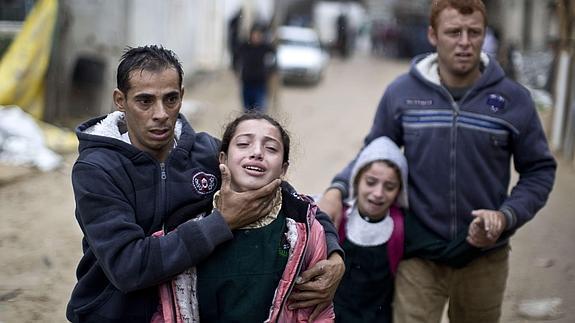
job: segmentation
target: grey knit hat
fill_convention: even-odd
[[[408,201],[407,189],[408,185],[408,169],[407,162],[402,152],[396,144],[392,140],[387,137],[378,137],[365,147],[363,149],[357,158],[352,170],[350,180],[350,198],[356,198],[353,185],[355,178],[360,170],[367,165],[374,161],[387,160],[398,166],[401,173],[402,189],[397,198],[397,202],[399,206],[406,208],[409,206]]]

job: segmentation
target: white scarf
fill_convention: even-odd
[[[354,205],[348,216],[346,226],[346,233],[347,239],[357,245],[366,247],[382,245],[387,242],[390,238],[394,228],[394,224],[388,210],[387,214],[383,220],[375,223],[369,222],[363,219],[358,210],[357,206]]]

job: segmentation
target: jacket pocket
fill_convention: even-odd
[[[104,292],[100,295],[91,303],[77,309],[75,313],[79,319],[79,322],[116,323],[150,322],[152,315],[158,309],[158,296],[157,287],[150,288],[128,293],[121,292],[112,285],[108,285]]]
[[[404,141],[408,141],[416,139],[418,136],[419,138],[420,130],[418,129],[403,128],[403,137]]]
[[[99,295],[92,301],[82,306],[75,309],[74,312],[79,315],[81,314],[85,314],[93,311],[100,307],[110,299],[116,289],[112,286],[114,285],[109,284],[100,295]]]
[[[509,134],[490,134],[490,141],[492,146],[496,148],[505,149],[509,148]]]

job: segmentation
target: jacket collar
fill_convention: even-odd
[[[98,122],[94,124],[88,126],[83,132],[88,134],[102,136],[110,138],[119,139],[117,140],[125,141],[123,134],[127,133],[127,128],[126,123],[124,117],[124,112],[116,111],[109,114]],[[178,119],[174,130],[175,134],[176,140],[179,140],[182,132],[182,121]]]
[[[433,53],[423,57],[421,55],[414,60],[414,67],[423,78],[428,81],[432,83],[437,85],[441,85],[438,66],[438,53]],[[481,55],[481,64],[486,67],[490,65],[490,59],[488,55],[482,52]]]

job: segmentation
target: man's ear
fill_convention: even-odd
[[[113,93],[113,100],[115,105],[118,110],[118,111],[125,112],[126,98],[123,92],[116,88]]]
[[[226,153],[222,152],[220,152],[219,155],[219,163],[222,164],[226,164],[227,161],[227,157]]]
[[[437,43],[437,34],[435,30],[434,30],[432,26],[429,26],[428,28],[427,37],[429,41],[432,46],[436,47]]]

